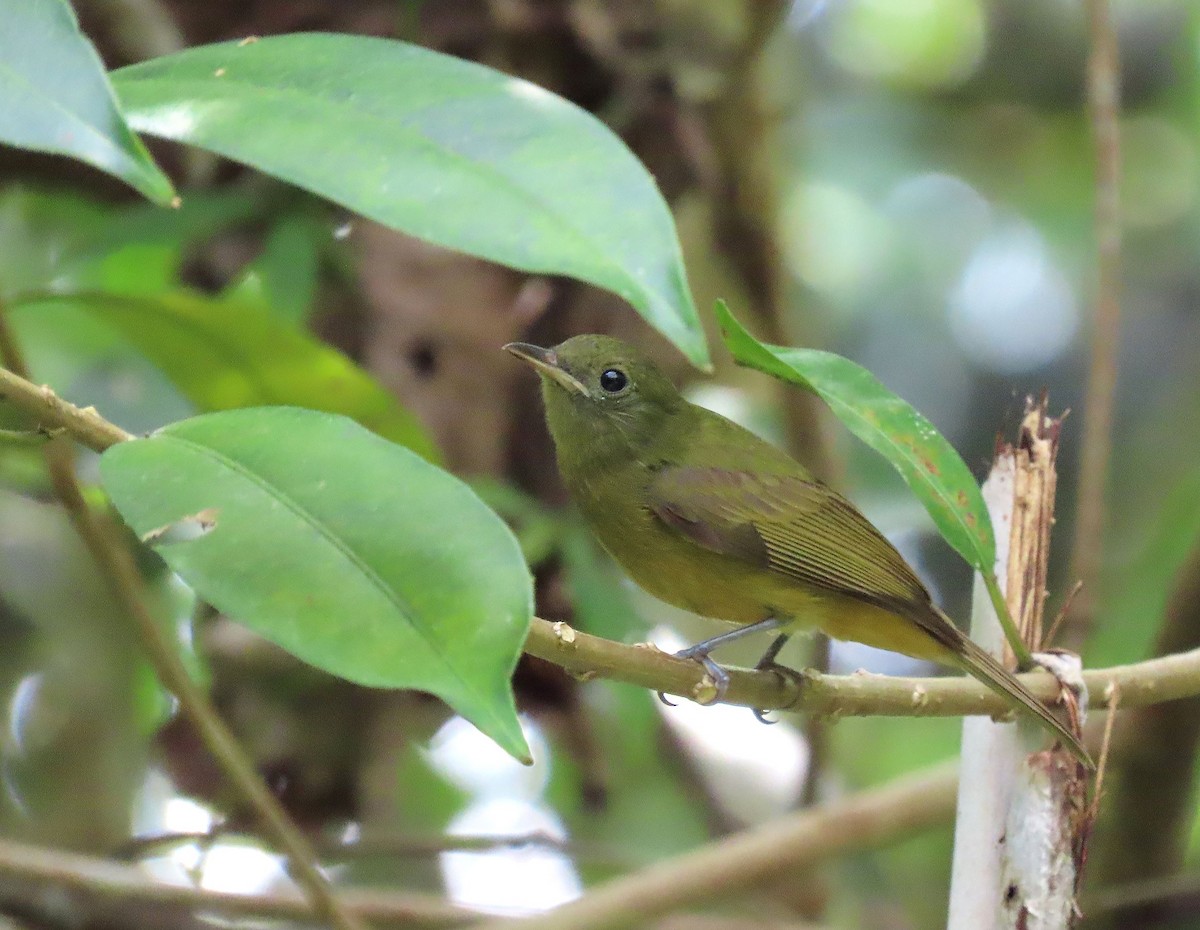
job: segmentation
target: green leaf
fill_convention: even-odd
[[[400,406],[393,397],[345,356],[301,331],[257,303],[211,299],[183,292],[154,295],[120,295],[101,292],[81,292],[69,295],[29,297],[13,304],[30,313],[63,307],[76,308],[104,321],[155,364],[185,397],[204,411],[277,404],[300,406],[349,416],[386,438],[407,446],[430,460],[437,460],[437,451],[416,418]]]
[[[532,583],[516,540],[506,526],[457,479],[404,448],[385,441],[345,418],[299,408],[251,408],[204,415],[173,424],[147,437],[112,446],[101,458],[101,473],[106,488],[124,518],[203,599],[304,660],[334,674],[368,686],[415,688],[436,694],[516,757],[528,759],[509,684],[533,611]]]
[[[733,316],[725,303],[718,300],[716,312],[725,342],[737,362],[805,388],[821,398],[849,430],[886,458],[895,467],[929,513],[943,538],[987,578],[994,571],[995,545],[992,527],[976,480],[957,452],[917,410],[889,391],[866,369],[836,354],[816,350],[771,346],[757,342]]]
[[[124,181],[150,199],[165,205],[175,197],[174,187],[124,121],[96,50],[80,31],[73,10],[65,0],[0,0],[0,142],[18,147],[77,158]]]
[[[206,148],[303,187],[382,223],[434,243],[526,271],[571,276],[618,293],[698,365],[709,364],[703,333],[688,287],[673,218],[648,171],[612,132],[588,113],[537,86],[484,67],[404,43],[362,36],[299,34],[198,47],[119,70],[112,77],[131,124],[140,131]]]
[[[328,224],[311,215],[297,213],[281,217],[266,235],[261,254],[241,273],[241,286],[251,285],[257,288],[262,298],[273,312],[294,325],[303,325],[309,315],[316,298],[320,266],[320,244],[333,238]]]

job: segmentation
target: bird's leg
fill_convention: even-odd
[[[755,666],[755,671],[771,671],[796,681],[798,685],[803,686],[803,676],[795,670],[776,662],[776,658],[792,635],[784,633],[777,636]],[[765,716],[769,711],[759,708],[753,709],[754,717],[764,724],[771,725],[778,722],[777,720],[768,720]]]
[[[719,703],[723,699],[729,684],[729,673],[712,659],[710,654],[715,648],[753,633],[770,631],[779,628],[781,621],[772,617],[765,620],[743,626],[708,639],[675,653],[675,658],[695,660],[703,666],[715,685],[715,695],[709,700],[702,703],[711,704]],[[658,692],[658,697],[662,702],[671,706],[663,692]]]

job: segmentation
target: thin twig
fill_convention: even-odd
[[[1104,795],[1105,781],[1110,754],[1116,714],[1121,702],[1121,693],[1119,687],[1113,686],[1110,690],[1107,703],[1109,712],[1106,718],[1100,750],[1098,757],[1098,764],[1093,789],[1093,794],[1090,813],[1090,818],[1094,823],[1099,814],[1101,801]]]
[[[509,849],[533,847],[551,850],[592,861],[599,857],[607,864],[626,866],[632,861],[541,831],[504,835],[474,835],[435,833],[428,834],[372,835],[353,840],[317,837],[312,842],[323,858],[336,861],[357,858],[382,857],[433,857],[445,852],[486,852]],[[207,844],[220,837],[235,837],[243,834],[232,831],[205,830],[155,833],[137,836],[120,846],[114,853],[115,858],[124,861],[136,861],[187,844]],[[266,843],[265,838],[255,835],[246,835],[247,840]]]
[[[312,900],[316,913],[342,930],[359,930],[363,925],[340,906],[307,841],[262,780],[200,688],[192,680],[178,652],[144,602],[142,576],[128,547],[124,544],[118,527],[87,504],[75,471],[74,450],[64,437],[50,442],[44,450],[53,490],[121,607],[136,625],[142,644],[162,684],[179,700],[180,708],[197,729],[230,781],[260,818],[271,837],[286,854],[297,879]],[[92,408],[81,409],[61,400],[47,388],[38,388],[29,381],[27,366],[0,306],[0,360],[23,378],[0,368],[0,399],[9,399],[40,420],[39,427],[65,426],[74,437],[87,444],[104,447],[133,437],[101,418]]]
[[[951,819],[958,776],[954,766],[941,765],[823,806],[808,809],[706,845],[698,849],[591,889],[577,900],[546,913],[519,921],[519,930],[596,930],[600,928],[635,926],[656,915],[748,889],[784,872],[794,873],[844,852],[879,846]],[[510,921],[490,921],[477,925],[476,930],[498,930],[514,926]]]
[[[6,907],[16,901],[31,903],[41,900],[53,901],[59,914],[68,901],[77,905],[70,913],[90,914],[112,908],[154,905],[158,908],[176,907],[183,911],[195,909],[235,917],[269,917],[310,921],[315,911],[310,896],[290,891],[256,895],[225,893],[158,881],[139,867],[89,856],[0,839],[0,876],[20,883],[16,889],[7,882],[0,882],[0,902]],[[433,925],[458,925],[477,915],[439,899],[418,894],[349,887],[339,891],[340,905],[358,921],[399,922]]]
[[[1073,603],[1083,586],[1081,581],[1077,580],[1067,594],[1063,604],[1045,635],[1042,648],[1053,648],[1058,633],[1063,623],[1066,619]]]
[[[923,716],[1004,715],[1011,710],[1007,703],[983,684],[965,676],[938,678],[902,678],[862,673],[844,676],[805,672],[803,685],[770,671],[762,672],[732,668],[725,703],[771,710],[792,709],[834,717],[876,715]],[[558,665],[576,676],[610,678],[681,696],[700,693],[706,675],[697,663],[672,657],[649,645],[631,646],[583,633],[565,625],[534,617],[524,651]],[[1122,689],[1122,707],[1139,707],[1200,695],[1200,649],[1133,664],[1083,672],[1083,678],[1091,696],[1091,708],[1105,709],[1107,689],[1114,685]],[[10,401],[47,427],[64,427],[71,436],[99,451],[133,436],[102,419],[93,409],[83,410],[61,400],[51,392],[0,368],[0,400]],[[1037,697],[1050,702],[1058,699],[1059,685],[1053,677],[1040,670],[1018,676]]]
[[[1033,661],[1029,646],[1025,642],[1009,609],[995,573],[988,571],[979,574],[1006,641],[1015,658],[1018,669],[1028,669],[1032,667]]]
[[[1120,323],[1121,220],[1119,195],[1120,143],[1119,131],[1120,81],[1117,39],[1108,0],[1086,0],[1091,46],[1087,70],[1087,93],[1093,132],[1096,170],[1094,220],[1097,255],[1095,310],[1091,336],[1091,362],[1086,390],[1072,566],[1072,574],[1083,582],[1082,594],[1074,600],[1065,632],[1065,646],[1078,652],[1086,640],[1094,619],[1095,601],[1102,566],[1106,489],[1109,467]]]

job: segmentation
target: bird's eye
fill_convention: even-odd
[[[602,372],[599,381],[603,390],[610,393],[616,393],[620,391],[627,385],[628,381],[627,377],[623,371],[614,368],[610,368]]]

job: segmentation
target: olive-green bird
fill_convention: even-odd
[[[1064,725],[1008,671],[964,635],[931,601],[930,593],[896,549],[849,501],[814,478],[794,459],[726,418],[686,401],[668,378],[639,350],[610,337],[582,334],[550,350],[516,342],[504,348],[533,366],[541,378],[546,415],[565,485],[602,544],[641,587],[666,602],[740,627],[678,654],[702,662],[722,693],[729,677],[708,655],[715,646],[750,632],[775,630],[780,633],[759,667],[770,667],[787,636],[799,629],[818,627],[832,636],[962,668],[1039,720],[1090,766],[1086,752]]]

